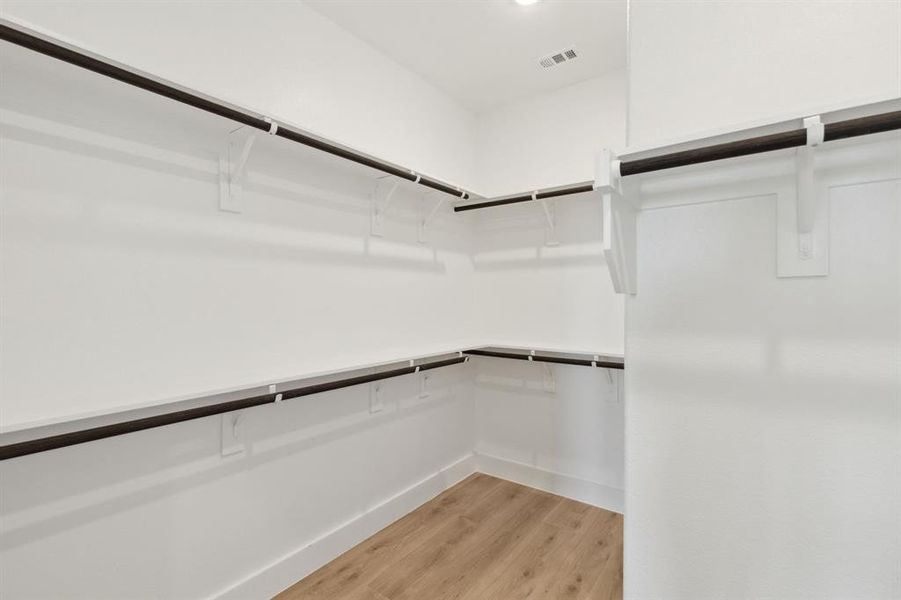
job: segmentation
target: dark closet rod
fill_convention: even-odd
[[[455,206],[454,211],[459,212],[504,205],[546,199],[575,194],[593,191],[593,182],[585,182],[564,187],[557,189],[497,199],[482,201],[463,205]]]
[[[0,461],[144,430],[278,402],[290,399],[329,391],[466,362],[469,358],[461,355],[450,358],[408,365],[356,376],[346,377],[265,394],[257,395],[130,420],[63,433],[0,446]]]
[[[807,144],[807,131],[803,128],[755,137],[638,159],[621,161],[619,174],[623,177],[696,164],[803,146]],[[901,110],[824,124],[824,142],[901,129]],[[556,190],[483,201],[453,207],[455,212],[459,212],[588,192],[594,188],[591,182],[570,185]]]
[[[500,358],[575,365],[582,366],[615,369],[624,369],[624,362],[622,358],[604,355],[593,355],[569,353],[521,350],[506,348],[495,348],[488,347],[466,350],[463,354]]]
[[[179,88],[173,85],[132,71],[128,69],[0,23],[0,39],[85,69],[245,125],[266,132],[274,131],[275,135],[319,150],[462,199],[471,198],[470,193],[407,169],[378,160],[279,123],[275,129],[272,122],[263,116],[208,97],[203,97]]]

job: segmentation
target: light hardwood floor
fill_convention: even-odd
[[[514,600],[518,599],[579,600],[609,600],[622,598],[622,515],[485,475],[476,473],[279,594],[275,600],[446,600]]]

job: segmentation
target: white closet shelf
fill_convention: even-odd
[[[200,135],[222,133],[235,130],[236,124],[265,137],[280,138],[342,160],[352,162],[377,172],[379,176],[390,175],[414,186],[443,193],[460,200],[472,199],[473,194],[462,188],[409,168],[379,158],[299,127],[281,118],[237,105],[166,80],[40,33],[12,21],[0,18],[0,39],[29,52],[13,53],[10,48],[4,47],[4,60],[17,62],[16,69],[33,78],[35,73],[45,72],[54,86],[71,79],[71,68],[62,73],[45,59],[40,63],[32,57],[45,56],[97,75],[71,82],[66,90],[67,98],[70,93],[90,96],[89,109],[96,111],[98,102],[109,98],[116,99],[119,105],[142,109],[165,107],[173,121],[172,127],[177,130],[190,122]],[[59,104],[60,94],[49,91],[45,95],[28,94],[22,107],[30,113],[35,108],[29,99],[44,97],[51,114]],[[144,115],[140,123],[131,123],[129,129],[140,130],[149,129],[154,136],[153,128],[164,126],[171,119],[163,117],[156,119]],[[138,89],[152,94],[129,95],[123,88]],[[179,105],[192,108],[193,115],[172,110]],[[12,102],[22,95],[13,94]],[[163,98],[162,102],[150,99]]]
[[[595,181],[578,183],[501,198],[488,199],[474,198],[470,192],[407,168],[393,164],[262,114],[192,90],[43,35],[11,21],[0,19],[0,40],[78,67],[230,121],[322,152],[455,197],[459,200],[477,200],[455,206],[453,211],[462,212],[522,202],[545,200],[595,191],[604,191],[620,178],[727,159],[806,146],[809,142],[807,129],[802,127],[672,152],[664,152],[638,158],[614,159],[607,167],[610,172],[600,173]],[[901,110],[824,123],[821,141],[827,142],[901,129]]]
[[[274,404],[287,400],[468,362],[469,358],[460,351],[363,367],[356,367],[307,377],[202,396],[146,407],[46,425],[0,434],[0,440],[7,442],[0,445],[0,461],[144,430],[269,404]]]
[[[623,357],[575,353],[540,351],[503,347],[481,347],[364,367],[357,367],[283,382],[208,395],[170,403],[63,422],[0,434],[0,440],[7,442],[0,445],[0,461],[144,430],[279,402],[287,400],[464,363],[472,356],[481,356],[616,369],[624,369]]]

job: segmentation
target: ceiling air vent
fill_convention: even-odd
[[[544,68],[551,68],[564,63],[578,58],[578,54],[574,47],[570,47],[555,53],[544,56],[539,59],[540,66]]]

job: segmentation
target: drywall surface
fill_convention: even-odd
[[[369,235],[372,180],[346,164],[309,152],[287,153],[277,140],[263,135],[253,146],[237,214],[219,210],[218,149],[226,130],[186,109],[174,110],[135,91],[90,81],[64,64],[45,72],[37,62],[19,62],[5,52],[0,169],[3,184],[2,227],[2,425],[7,428],[269,381],[468,344],[471,266],[469,227],[442,212],[429,229],[429,244],[416,242],[421,198],[402,189],[380,238]],[[429,372],[435,388],[421,396],[418,375],[384,382],[376,412],[370,413],[372,386],[363,386],[246,411],[239,426],[246,442],[242,455],[220,457],[220,423],[236,415],[208,418],[3,462],[0,468],[0,596],[12,598],[207,598],[243,581],[243,597],[268,597],[437,493],[470,467],[454,467],[473,451],[473,407],[467,366]],[[436,320],[431,310],[455,316]]]
[[[622,302],[612,294],[600,250],[600,209],[597,200],[582,197],[559,209],[558,247],[547,247],[538,205],[515,207],[472,227],[478,217],[453,217],[445,204],[420,239],[417,224],[437,200],[402,185],[379,238],[370,234],[374,176],[364,170],[264,135],[256,137],[237,202],[240,213],[221,211],[220,156],[230,139],[234,157],[245,136],[220,120],[43,57],[5,48],[3,64],[0,251],[2,398],[0,425],[6,429],[299,376],[306,373],[492,342],[617,353],[622,347]],[[469,455],[479,447],[484,469],[612,508],[622,505],[620,387],[600,370],[555,367],[555,394],[526,398],[523,419],[540,439],[529,462],[526,436],[507,436],[500,414],[519,402],[504,385],[475,400],[471,366],[435,371],[424,391],[417,376],[385,382],[373,413],[370,385],[248,411],[240,418],[245,450],[234,456],[220,457],[220,437],[234,415],[191,422],[5,462],[0,467],[0,597],[160,597],[266,597],[299,578],[481,465]],[[363,150],[463,185],[474,179],[473,119],[444,96],[297,3],[116,3],[4,3],[3,14],[115,59],[216,96],[282,117]],[[482,366],[488,379],[535,379],[534,365]],[[513,313],[507,303],[530,285],[542,291]],[[561,429],[575,421],[583,427],[564,443]],[[159,28],[166,26],[167,45],[159,45]]]
[[[538,202],[484,209],[475,213],[475,246],[473,255],[479,332],[487,340],[520,346],[622,353],[623,336],[622,298],[614,293],[604,261],[601,242],[602,216],[600,197],[590,194],[547,201],[546,208]],[[625,118],[626,90],[624,73],[613,73],[497,109],[479,116],[478,161],[482,187],[492,196],[528,191],[540,188],[593,180],[595,155],[603,148],[621,148],[625,143]],[[555,226],[549,228],[548,215]]]
[[[477,467],[481,471],[619,512],[623,511],[624,434],[622,384],[622,371],[478,357],[475,384],[476,412],[475,449]]]
[[[471,376],[466,365],[431,371],[430,396],[422,398],[416,375],[380,382],[385,405],[381,412],[370,414],[370,386],[351,388],[245,411],[240,424],[249,443],[242,455],[220,457],[220,419],[211,417],[0,463],[2,494],[0,523],[0,595],[4,598],[82,598],[86,600],[133,598],[268,598],[403,515],[471,472],[472,426]]]
[[[549,206],[555,217],[556,229],[549,233],[542,204],[533,202],[481,210],[477,216],[473,260],[478,334],[488,341],[498,341],[517,346],[621,354],[623,345],[623,299],[614,292],[607,270],[602,248],[602,208],[599,199],[591,194],[569,197]],[[555,240],[558,245],[547,245],[548,238]]]
[[[810,114],[836,103],[858,104],[901,95],[901,3],[893,0],[806,0],[795,2],[758,2],[751,0],[733,2],[633,0],[630,4],[630,62],[629,145],[649,145],[761,120],[777,120]]]
[[[537,202],[484,210],[476,222],[476,250],[473,258],[478,331],[494,344],[499,340],[516,346],[620,354],[623,347],[623,299],[613,291],[601,247],[601,206],[594,196],[571,197],[556,204],[556,246],[547,246],[543,209]],[[475,390],[477,463],[480,470],[616,511],[623,511],[623,407],[618,372],[608,377],[608,370],[480,358]]]
[[[220,210],[220,156],[229,142],[233,143],[231,162],[235,164],[246,135],[221,119],[19,48],[4,49],[2,256],[3,313],[3,426],[61,418],[300,376],[309,373],[459,348],[472,342],[470,226],[445,208],[434,216],[421,244],[417,223],[436,203],[409,186],[399,188],[380,237],[371,236],[371,198],[378,182],[368,170],[270,136],[257,135],[246,165],[239,214]],[[431,310],[453,315],[453,319],[434,319]]]
[[[474,117],[435,87],[378,52],[303,3],[268,0],[252,2],[213,1],[159,2],[147,0],[116,2],[84,1],[4,1],[0,15],[31,25],[60,38],[126,64],[183,85],[290,122],[360,150],[463,187],[474,186]]]
[[[626,73],[622,71],[591,79],[551,92],[539,95],[477,115],[477,144],[479,191],[491,197],[593,180],[595,156],[604,147],[618,149],[625,143],[626,99]]]
[[[218,164],[212,151],[135,146],[128,140],[10,114],[3,133],[2,280],[3,291],[3,427],[65,418],[284,379],[311,373],[459,348],[471,342],[471,268],[467,227],[447,214],[434,221],[430,244],[417,243],[417,197],[396,204],[383,237],[369,237],[371,181],[308,160],[282,155],[261,141],[249,164],[240,215],[219,210]],[[434,319],[431,311],[454,315],[453,319]]]
[[[444,208],[436,214],[420,244],[417,223],[436,200],[403,186],[384,221],[382,237],[371,236],[372,173],[263,134],[255,138],[238,198],[239,213],[220,211],[220,155],[231,138],[234,162],[245,136],[230,123],[21,49],[3,47],[0,145],[0,230],[1,426],[9,428],[300,376],[308,373],[458,348],[473,343],[471,227]],[[233,590],[240,597],[268,597],[421,503],[472,469],[473,406],[468,366],[430,371],[431,387],[421,394],[418,375],[384,382],[375,412],[370,412],[372,386],[357,387],[246,411],[238,426],[245,440],[242,454],[220,457],[221,423],[235,417],[209,418],[3,462],[0,468],[0,596],[7,598],[201,598]],[[338,115],[354,115],[344,126],[371,140],[390,140],[396,147],[366,148],[427,171],[451,155],[470,157],[465,119],[437,126],[436,120],[456,113],[417,79],[351,42],[329,55],[349,64],[307,69],[303,44],[336,43],[343,39],[324,20],[293,3],[272,4],[265,12],[249,4],[128,4],[4,4],[4,15],[16,14],[122,60],[203,90],[294,118],[308,107],[322,119],[312,124],[343,140]],[[291,86],[306,81],[309,74],[312,97]],[[350,89],[377,81],[388,90]],[[451,159],[444,177],[456,178]],[[366,92],[387,102],[379,108]],[[201,17],[216,14],[215,27]],[[169,45],[159,45],[161,27]]]
[[[546,205],[556,227],[549,229],[544,207],[538,202],[481,210],[474,216],[475,234],[473,258],[477,329],[488,344],[505,343],[522,347],[622,354],[624,327],[623,299],[613,291],[602,250],[602,215],[600,199],[593,195],[565,198]],[[475,393],[477,463],[480,470],[617,511],[623,511],[623,408],[619,373],[603,370],[479,359]],[[616,73],[535,97],[480,115],[478,144],[481,187],[493,196],[594,179],[594,157],[602,147],[619,148],[625,143],[625,74]]]
[[[776,189],[766,185],[794,186],[790,168],[787,183],[756,179],[757,192],[747,193],[747,182],[730,182],[705,165],[680,177],[678,205],[641,212],[638,227],[638,295],[627,300],[625,596],[632,599],[797,598],[890,599],[901,595],[901,324],[901,192],[897,142],[878,151],[882,162],[895,160],[895,168],[871,177],[870,144],[884,143],[871,137],[838,166],[846,181],[823,192],[829,213],[829,273],[827,277],[776,278]],[[697,3],[634,2],[631,15],[631,142],[644,143],[781,115],[802,115],[812,107],[852,102],[859,96],[898,94],[900,33],[897,3]]]
[[[627,492],[626,577],[628,598],[829,598],[890,599],[901,594],[901,462],[901,241],[901,186],[897,180],[835,189],[829,194],[832,228],[830,275],[823,278],[775,278],[775,196],[767,196],[650,211],[641,214],[639,249],[639,294],[627,305]]]

